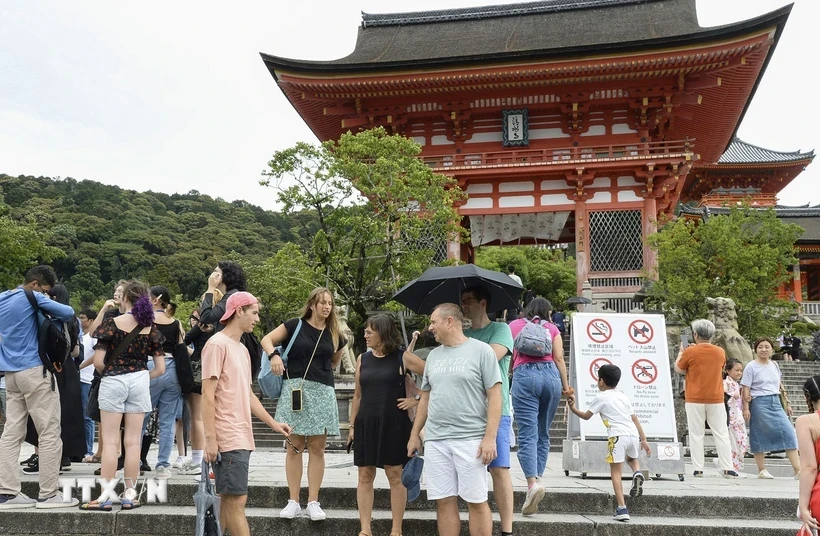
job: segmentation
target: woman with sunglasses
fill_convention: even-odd
[[[384,313],[370,318],[366,321],[364,335],[369,351],[357,357],[355,375],[355,389],[351,407],[348,445],[353,444],[354,463],[358,468],[357,499],[361,529],[359,536],[371,536],[371,520],[374,497],[373,486],[377,467],[384,470],[390,485],[392,517],[391,536],[400,536],[407,497],[407,491],[401,481],[402,468],[407,461],[407,448],[412,426],[407,410],[416,406],[420,397],[408,398],[405,388],[406,375],[409,370],[422,376],[426,364],[418,357],[401,347],[401,336],[392,318]]]

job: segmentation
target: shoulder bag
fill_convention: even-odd
[[[283,384],[283,376],[278,376],[272,373],[270,365],[270,358],[265,354],[263,354],[261,369],[258,377],[258,381],[260,388],[265,396],[270,399],[277,399],[280,397]],[[302,319],[299,320],[287,347],[280,356],[285,367],[287,366],[288,355],[296,338],[298,335],[302,325]]]
[[[98,399],[99,393],[99,389],[101,378],[95,375],[91,385],[87,407],[87,415],[99,423],[101,418]],[[107,353],[104,362],[104,367],[103,371],[120,355],[136,336],[145,326],[138,325],[130,332],[126,336],[113,352]]]
[[[191,393],[194,386],[194,381],[193,370],[187,344],[183,342],[177,342],[174,347],[173,353],[178,381],[183,395]],[[181,322],[177,320],[179,334],[183,334]],[[179,335],[177,339],[179,341]]]

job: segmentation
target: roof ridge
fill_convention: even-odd
[[[750,143],[743,140],[736,136],[731,143],[733,144],[737,143],[763,151],[771,153],[786,155],[807,155],[813,153],[813,150],[808,153],[802,153],[799,149],[795,151],[780,151],[771,149]]]
[[[389,26],[429,23],[462,20],[476,20],[512,16],[588,9],[654,2],[661,0],[541,0],[532,2],[517,4],[505,4],[412,12],[374,14],[362,12],[362,27]]]

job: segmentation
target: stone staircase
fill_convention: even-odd
[[[803,390],[803,386],[806,380],[816,375],[820,375],[820,362],[810,361],[789,362],[777,361],[781,370],[783,382],[787,392],[791,404],[794,411],[794,419],[807,413],[807,407]]]

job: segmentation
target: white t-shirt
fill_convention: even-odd
[[[745,368],[740,383],[742,386],[749,387],[751,397],[754,398],[761,396],[778,395],[781,379],[779,367],[776,362],[770,360],[767,364],[764,365],[755,360],[748,363]]]
[[[516,274],[512,273],[514,274],[508,274],[508,276],[520,285],[522,285],[522,281],[520,277]]]
[[[84,361],[93,355],[95,351],[93,347],[96,343],[96,339],[92,338],[89,334],[83,334],[82,339],[84,351],[83,360]],[[80,370],[80,379],[82,383],[91,384],[93,379],[94,368],[93,364]]]
[[[616,389],[611,389],[600,392],[593,401],[589,408],[592,413],[600,415],[608,431],[608,437],[615,437],[624,435],[633,436],[639,436],[638,430],[631,417],[634,413],[631,403],[624,393]]]

